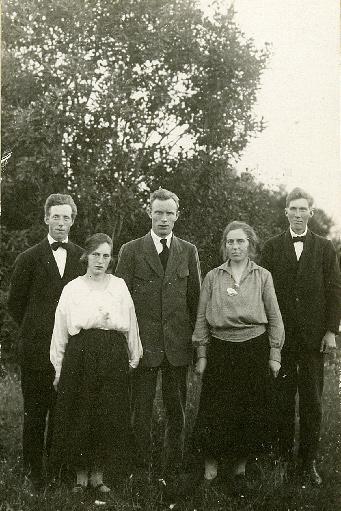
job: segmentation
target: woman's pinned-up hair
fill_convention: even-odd
[[[95,233],[85,240],[85,250],[80,259],[83,262],[87,264],[88,262],[88,256],[96,250],[101,244],[106,243],[110,246],[111,255],[112,255],[112,251],[113,245],[112,239],[107,234],[103,233]]]
[[[248,224],[244,222],[240,221],[231,221],[225,228],[223,232],[220,249],[223,260],[226,261],[227,259],[227,253],[226,242],[228,233],[234,230],[241,229],[246,236],[249,242],[249,256],[252,260],[257,256],[257,252],[259,241],[257,236],[253,228]]]

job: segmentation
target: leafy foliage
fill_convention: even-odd
[[[52,191],[69,189],[78,199],[82,212],[82,223],[85,233],[102,229],[119,238],[124,221],[134,218],[145,198],[145,190],[153,186],[160,166],[168,173],[177,174],[181,162],[200,152],[213,161],[237,158],[251,136],[262,128],[262,123],[253,118],[251,107],[255,100],[260,75],[266,63],[267,50],[259,51],[241,33],[234,21],[232,11],[225,16],[218,11],[213,19],[206,18],[193,0],[88,1],[78,0],[71,2],[58,0],[51,5],[41,0],[6,0],[4,4],[4,74],[6,78],[3,84],[4,124],[3,147],[13,152],[5,174],[5,222],[15,222],[8,204],[14,186],[33,216],[35,209],[30,197],[44,197]]]

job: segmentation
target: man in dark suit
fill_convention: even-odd
[[[195,323],[201,280],[198,253],[194,245],[175,236],[172,231],[179,214],[179,199],[175,194],[164,189],[160,189],[151,194],[148,214],[151,219],[152,229],[147,235],[123,245],[120,251],[115,275],[124,278],[131,293],[135,306],[144,353],[142,361],[134,376],[133,396],[134,406],[133,414],[136,436],[144,463],[150,461],[151,447],[151,430],[153,403],[156,391],[157,376],[160,369],[162,374],[162,394],[167,418],[164,465],[167,474],[180,468],[183,451],[183,437],[186,397],[186,383],[187,369],[192,361],[192,351],[191,338]]]
[[[48,226],[48,235],[41,242],[22,253],[16,259],[10,287],[8,306],[11,315],[20,327],[19,336],[19,360],[21,368],[21,382],[24,406],[23,447],[24,468],[37,490],[43,486],[43,463],[44,441],[47,415],[49,424],[52,424],[51,416],[55,399],[55,392],[53,387],[54,369],[50,362],[50,345],[54,322],[55,312],[63,287],[70,281],[83,273],[80,260],[83,251],[80,247],[68,241],[68,234],[78,212],[71,195],[53,194],[47,198],[45,205],[45,222]],[[51,427],[48,427],[46,445],[47,451],[51,438]]]
[[[270,239],[265,243],[262,253],[261,264],[272,273],[276,292],[285,328],[286,339],[282,354],[282,365],[279,377],[276,382],[279,411],[279,440],[280,452],[289,467],[293,468],[293,456],[295,425],[295,398],[297,390],[299,397],[299,448],[298,455],[303,483],[310,482],[317,487],[323,482],[316,469],[316,463],[322,414],[322,403],[324,354],[332,354],[336,347],[335,336],[338,332],[341,310],[341,278],[335,249],[330,241],[315,234],[307,228],[308,221],[313,215],[313,198],[300,188],[296,188],[287,195],[285,212],[290,225],[288,230]]]

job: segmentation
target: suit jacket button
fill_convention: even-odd
[[[296,302],[299,302],[299,298],[297,296],[296,298]]]

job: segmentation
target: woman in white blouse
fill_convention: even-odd
[[[50,351],[50,358],[55,370],[55,379],[54,384],[58,391],[54,423],[53,443],[50,457],[53,469],[60,469],[62,465],[67,465],[77,472],[77,482],[72,491],[81,493],[88,485],[102,493],[110,493],[110,488],[103,483],[103,471],[108,462],[124,458],[133,448],[133,436],[130,425],[130,420],[128,386],[129,382],[128,373],[137,366],[142,355],[142,349],[133,302],[124,280],[107,273],[108,267],[112,257],[112,241],[106,234],[96,233],[86,241],[84,258],[87,263],[86,274],[75,279],[65,286],[56,309],[55,322]]]

